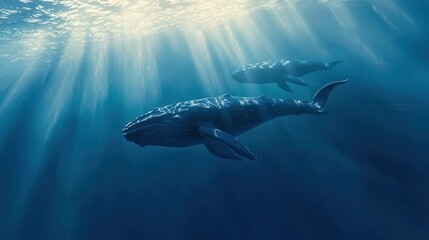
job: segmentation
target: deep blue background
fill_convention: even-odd
[[[156,79],[146,83],[157,91],[145,88],[143,93],[150,96],[136,104],[127,91],[140,86],[126,78],[135,68],[122,49],[121,40],[106,40],[104,82],[108,84],[103,103],[90,109],[91,98],[85,98],[91,82],[94,56],[100,51],[98,43],[89,41],[84,43],[82,60],[75,65],[76,75],[72,83],[58,81],[58,68],[70,69],[63,58],[66,47],[60,44],[50,56],[51,62],[37,62],[30,73],[25,72],[28,61],[2,62],[0,99],[0,239],[250,239],[429,239],[429,57],[428,4],[423,1],[396,1],[398,8],[414,22],[392,11],[389,17],[397,29],[387,23],[367,1],[347,5],[356,23],[347,28],[341,27],[329,9],[310,9],[300,12],[315,39],[308,39],[306,35],[288,35],[269,10],[260,10],[251,14],[261,37],[253,39],[238,38],[247,62],[251,62],[274,58],[326,60],[343,59],[347,61],[330,71],[314,73],[305,77],[311,86],[307,88],[293,86],[295,93],[289,95],[274,85],[246,86],[235,83],[226,75],[241,64],[215,50],[220,44],[205,30],[207,52],[211,53],[211,69],[225,77],[215,79],[221,86],[204,83],[198,70],[199,58],[191,54],[193,46],[182,30],[174,30],[134,41],[148,46],[157,69]],[[307,99],[323,84],[345,78],[351,80],[334,91],[326,106],[328,114],[323,116],[295,116],[275,119],[239,137],[257,156],[259,160],[238,162],[215,158],[202,146],[179,149],[155,147],[141,148],[125,141],[120,131],[128,121],[153,108],[175,102],[230,92],[234,95],[266,95],[272,97]],[[62,94],[68,96],[48,137],[43,139],[50,118],[45,117]],[[267,45],[276,51],[258,51],[254,48]],[[315,46],[323,46],[324,51],[318,52]],[[236,26],[237,36],[241,26]]]

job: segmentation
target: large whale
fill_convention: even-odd
[[[286,84],[288,82],[303,86],[307,86],[307,84],[301,77],[309,73],[321,70],[328,70],[340,63],[342,60],[333,61],[325,63],[317,61],[293,60],[281,59],[283,60],[275,60],[245,65],[231,73],[231,77],[241,83],[254,83],[258,84],[277,83],[277,85],[285,91],[292,92],[291,88]]]
[[[312,101],[273,99],[262,96],[258,97],[238,97],[227,94],[217,97],[192,100],[157,108],[135,119],[124,126],[123,133],[125,138],[141,146],[153,145],[175,147],[184,147],[201,144],[205,145],[209,152],[216,156],[228,159],[241,160],[241,157],[256,160],[256,156],[235,137],[267,121],[280,116],[306,114],[322,114],[329,94],[337,85],[347,82],[347,79],[330,83],[321,88],[314,96]]]

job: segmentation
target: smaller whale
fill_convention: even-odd
[[[348,81],[344,80],[327,84],[316,93],[311,101],[296,100],[274,99],[262,96],[258,97],[238,97],[227,94],[217,97],[199,99],[176,103],[155,109],[135,119],[124,127],[123,134],[126,139],[143,147],[151,145],[174,147],[186,147],[200,144],[204,144],[210,153],[221,158],[240,160],[244,158],[256,160],[254,154],[235,137],[267,121],[281,116],[307,114],[319,115],[324,113],[324,108],[330,92],[337,86]]]
[[[309,73],[321,70],[329,70],[343,61],[344,60],[338,60],[325,63],[317,61],[293,60],[281,59],[283,60],[274,60],[250,64],[242,66],[241,68],[234,71],[231,75],[233,79],[241,83],[251,83],[260,84],[277,83],[277,85],[285,91],[292,92],[292,89],[286,84],[289,82],[297,85],[308,86],[306,82],[301,77]]]

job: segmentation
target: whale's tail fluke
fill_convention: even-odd
[[[321,113],[324,111],[324,107],[330,93],[336,86],[347,82],[349,80],[347,79],[345,80],[344,80],[332,82],[324,86],[320,89],[317,92],[314,96],[312,100],[309,104],[311,107],[319,113]]]
[[[337,60],[333,61],[325,63],[326,70],[329,70],[340,63],[344,61],[345,60]]]

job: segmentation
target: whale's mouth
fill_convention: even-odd
[[[239,71],[235,70],[237,71],[232,72],[231,74],[231,78],[236,79],[238,77],[239,73]]]
[[[137,142],[138,142],[141,137],[142,136],[150,133],[157,129],[162,128],[163,124],[159,123],[148,123],[142,122],[136,123],[130,122],[123,128],[122,132],[124,136],[128,141]]]
[[[231,78],[240,83],[244,82],[244,77],[242,72],[238,70],[234,71],[231,75]]]
[[[141,122],[132,121],[125,125],[125,126],[122,130],[122,132],[125,138],[129,141],[135,141],[136,139],[136,137],[140,136],[144,130],[146,128],[152,124],[148,125]]]
[[[125,127],[122,131],[123,135],[127,141],[131,141],[135,142],[136,138],[140,135],[140,130],[144,127],[130,129],[129,127]]]
[[[123,135],[128,134],[132,132],[137,131],[143,127],[144,127],[143,125],[133,122],[128,122],[130,123],[126,124],[122,131]]]

